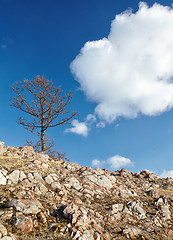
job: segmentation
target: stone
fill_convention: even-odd
[[[27,178],[24,172],[22,171],[20,171],[19,174],[19,181],[22,181]]]
[[[13,214],[13,210],[6,210],[8,211],[3,211],[3,213],[1,215],[1,220],[6,221],[10,220],[12,218]]]
[[[18,240],[14,234],[10,233],[9,234],[12,240]]]
[[[28,176],[29,181],[32,182],[34,181],[34,177],[32,173],[29,173]]]
[[[69,185],[79,191],[82,187],[79,182],[76,178],[69,178]]]
[[[7,234],[7,229],[2,225],[4,224],[0,223],[0,232],[2,236],[6,236]]]
[[[112,205],[112,213],[116,213],[120,211],[120,213],[123,209],[123,204],[116,204]]]
[[[163,217],[167,220],[171,219],[171,211],[170,213],[169,206],[167,205],[163,205],[165,206],[161,206],[161,209]]]
[[[28,188],[32,187],[32,183],[27,179],[23,179],[25,180],[22,180],[21,184],[25,189]]]
[[[82,236],[79,237],[78,240],[90,240],[88,239],[93,240],[94,240],[93,233],[92,235],[91,230],[85,230],[82,235]]]
[[[3,155],[4,151],[4,145],[5,143],[4,142],[0,142],[0,155]]]
[[[15,170],[7,176],[7,179],[11,180],[12,183],[17,184],[18,184],[19,178],[19,172],[20,174],[19,170]]]
[[[17,211],[14,215],[12,223],[13,229],[13,230],[19,234],[22,233],[28,233],[32,231],[33,229],[33,222],[31,217],[27,217],[22,214],[23,213],[18,212]]]
[[[13,239],[9,236],[4,236],[6,237],[1,238],[1,240],[11,240]]]
[[[53,179],[49,174],[47,177],[46,176],[44,180],[46,181],[46,183],[50,185],[54,180]]]
[[[44,180],[43,179],[41,175],[37,172],[33,173],[35,180],[40,181]]]
[[[47,192],[48,192],[48,190],[46,186],[42,183],[40,183],[37,185],[41,193],[44,194]]]
[[[31,200],[27,199],[17,199],[19,200],[14,200],[8,203],[7,204],[8,207],[15,207],[16,210],[21,212],[25,214],[36,214],[41,211],[41,210],[43,207],[42,205],[38,200],[34,199]]]
[[[141,230],[135,227],[131,227],[133,228],[128,228],[123,230],[123,234],[128,238],[132,239],[136,239],[141,233]]]
[[[62,185],[58,182],[52,182],[51,186],[52,188],[55,192],[60,191],[61,191],[62,187]],[[63,193],[64,195],[64,192]]]
[[[29,156],[34,154],[34,151],[32,146],[22,146],[24,147],[20,147],[20,149],[22,152],[23,153],[28,155]]]
[[[0,171],[4,176],[7,176],[8,172],[6,169],[2,168]]]
[[[6,185],[7,181],[6,177],[0,172],[0,185]]]
[[[132,210],[133,210],[138,213],[145,217],[146,212],[145,211],[140,205],[140,204],[135,202],[131,202],[129,205],[131,206]]]
[[[44,168],[45,172],[49,167],[49,165],[45,163],[44,164],[43,162],[41,166],[43,170]]]

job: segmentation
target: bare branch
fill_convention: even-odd
[[[69,124],[74,117],[77,116],[77,112],[72,112],[67,110],[67,106],[71,103],[72,93],[67,94],[63,95],[61,88],[53,86],[53,82],[50,81],[43,76],[41,78],[38,74],[33,80],[24,79],[24,82],[16,83],[12,86],[12,90],[14,94],[14,97],[10,99],[12,106],[19,109],[25,113],[31,115],[32,119],[29,121],[23,118],[19,118],[18,123],[22,125],[26,129],[30,131],[30,132],[39,136],[41,144],[41,149],[43,152],[47,151],[46,145],[47,141],[45,137],[45,131],[49,128],[55,127],[61,125]]]

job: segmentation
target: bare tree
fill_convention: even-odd
[[[12,86],[12,90],[15,94],[15,96],[9,100],[11,100],[11,105],[23,111],[23,112],[32,116],[31,120],[27,120],[20,117],[17,122],[25,127],[24,128],[37,135],[40,139],[40,148],[43,153],[47,150],[46,145],[45,131],[50,128],[70,123],[73,118],[77,115],[77,112],[72,112],[66,109],[68,105],[71,101],[72,95],[71,91],[69,94],[62,95],[62,91],[60,85],[58,88],[53,86],[53,82],[48,80],[44,76],[40,77],[38,74],[34,79],[30,80],[26,79],[22,82],[16,83]]]

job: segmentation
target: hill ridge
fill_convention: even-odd
[[[134,173],[124,169],[118,170],[114,172],[104,169],[85,167],[59,159],[52,159],[46,154],[34,152],[32,147],[27,146],[21,147],[14,147],[4,146],[4,142],[0,142],[0,239],[6,240],[29,239],[74,239],[82,240],[141,239],[159,239],[173,239],[173,178],[162,178],[153,173],[144,170],[139,173]]]

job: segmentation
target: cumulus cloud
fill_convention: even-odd
[[[116,155],[112,157],[107,160],[107,163],[110,165],[111,169],[117,169],[121,167],[128,166],[132,166],[133,164],[131,160],[127,158],[117,155]]]
[[[87,138],[89,129],[85,122],[79,122],[79,121],[75,119],[75,120],[72,121],[72,126],[74,126],[70,128],[65,130],[66,133],[69,132],[84,136],[85,138],[86,136]]]
[[[130,11],[124,12],[116,16],[111,25],[111,30],[109,36],[100,40],[87,42],[81,50],[79,54],[70,65],[72,72],[79,83],[82,91],[84,91],[88,99],[96,103],[95,113],[101,120],[110,123],[114,121],[117,117],[134,118],[141,114],[152,116],[159,114],[172,108],[173,104],[173,33],[172,29],[173,17],[173,9],[156,3],[152,7],[148,7],[146,3],[140,1],[139,9],[135,14]]]
[[[166,177],[170,177],[173,178],[173,170],[166,171],[168,170],[163,170],[162,175],[161,173],[161,177],[166,178]]]
[[[92,166],[94,167],[98,167],[100,168],[104,166],[104,165],[108,165],[108,167],[109,167],[113,170],[115,170],[122,167],[128,166],[132,166],[135,164],[129,159],[118,155],[114,155],[116,156],[113,156],[109,158],[105,161],[101,161],[97,159],[94,159],[92,162]]]
[[[90,128],[96,120],[96,118],[94,114],[88,114],[86,117],[85,121],[83,122],[79,122],[79,121],[75,119],[72,122],[72,126],[74,126],[70,128],[65,130],[66,133],[70,132],[73,133],[84,136],[85,137],[87,137],[89,132]]]
[[[92,161],[92,166],[95,167],[96,167],[100,168],[102,165],[103,164],[99,161],[101,160],[95,159],[93,160]]]

